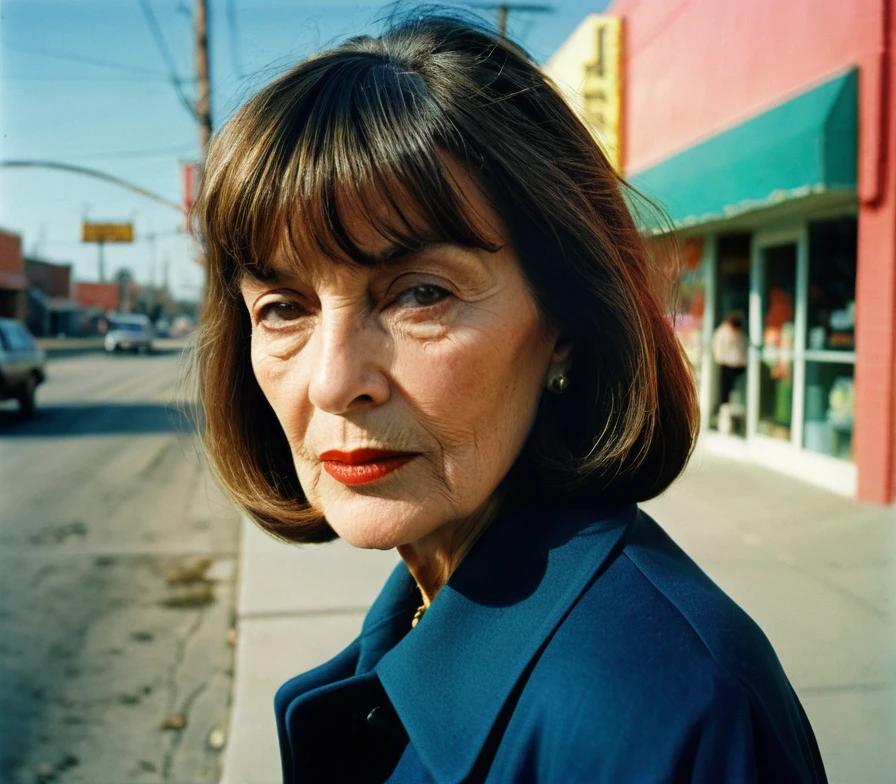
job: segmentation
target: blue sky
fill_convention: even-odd
[[[140,0],[1,0],[0,15],[0,158],[50,160],[100,169],[179,202],[181,196],[180,161],[195,159],[198,145],[195,124],[179,100]],[[0,168],[0,227],[21,234],[25,251],[52,261],[73,263],[77,280],[97,280],[97,248],[80,242],[81,219],[134,221],[137,239],[133,245],[106,245],[106,270],[109,277],[120,267],[130,268],[139,282],[160,281],[167,263],[170,284],[179,297],[195,298],[202,278],[189,241],[180,231],[181,220],[175,211],[101,181],[49,170]],[[216,128],[255,90],[301,58],[346,36],[373,30],[390,5],[376,2],[277,0],[210,0],[213,116]],[[547,59],[586,14],[603,9],[607,0],[554,0],[552,13],[510,12],[508,31],[540,61]],[[192,0],[145,0],[156,20],[187,95],[193,98]]]

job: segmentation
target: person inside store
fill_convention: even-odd
[[[355,640],[333,659],[283,685],[274,699],[284,782],[355,782],[819,782],[826,778],[810,724],[767,638],[637,504],[663,492],[685,467],[694,444],[698,419],[692,377],[652,282],[657,279],[625,198],[626,189],[586,127],[529,57],[516,45],[462,18],[417,14],[393,21],[382,35],[357,37],[311,57],[263,88],[224,125],[212,144],[194,217],[207,262],[207,300],[196,354],[205,446],[222,485],[256,523],[288,543],[324,542],[339,537],[358,548],[396,549],[401,559],[372,605]]]
[[[714,331],[712,341],[713,357],[720,370],[720,405],[730,404],[730,396],[747,365],[748,341],[743,325],[743,317],[739,311],[731,311]]]

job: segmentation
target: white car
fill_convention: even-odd
[[[151,322],[147,316],[140,314],[117,314],[110,318],[108,330],[104,339],[104,347],[107,352],[115,352],[123,350],[129,350],[135,353],[142,350],[148,353],[152,352],[154,333]]]

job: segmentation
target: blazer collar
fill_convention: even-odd
[[[402,563],[396,569],[369,613],[362,633],[358,672],[374,668],[421,760],[440,784],[464,780],[473,768],[504,705],[523,673],[571,608],[610,557],[638,512],[634,504],[609,510],[508,511],[497,518],[466,557],[413,631],[407,632],[410,616],[419,599],[413,580]]]

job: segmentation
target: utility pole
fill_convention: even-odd
[[[209,66],[208,26],[208,0],[196,0],[195,13],[195,61],[197,84],[197,91],[195,105],[196,118],[199,128],[199,137],[201,161],[200,166],[204,163],[207,153],[212,131]]]
[[[553,6],[544,4],[521,2],[503,2],[499,3],[483,2],[470,2],[466,4],[471,7],[483,10],[492,10],[496,12],[496,22],[498,35],[501,40],[505,39],[507,35],[507,24],[510,11],[516,11],[536,13],[549,13],[555,10]]]
[[[498,33],[501,40],[506,39],[507,21],[509,10],[508,4],[504,3],[498,5],[496,10],[497,14],[497,23]]]

